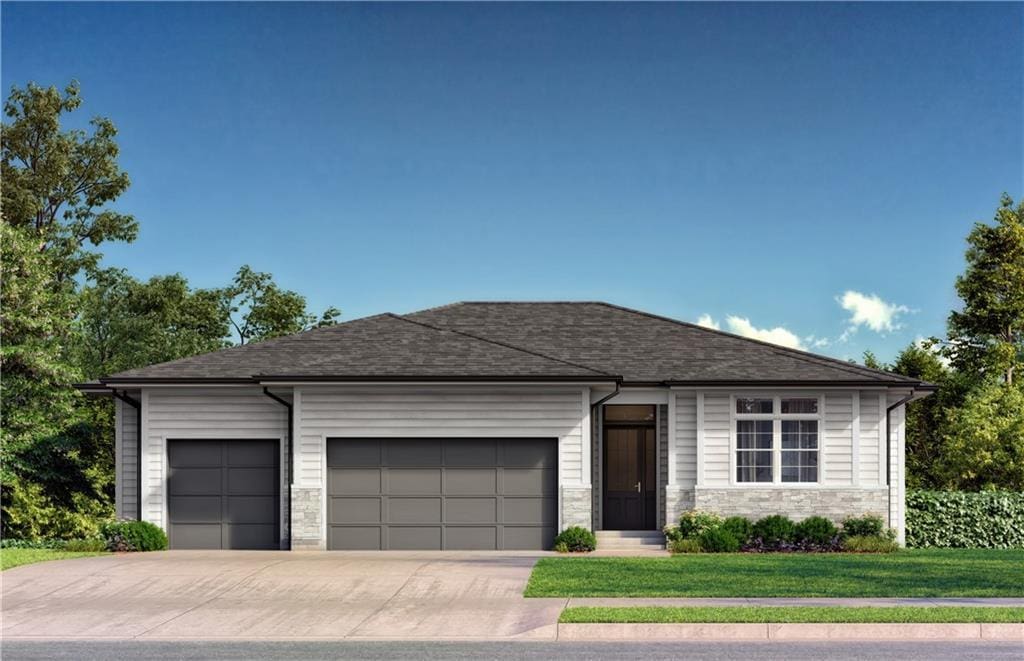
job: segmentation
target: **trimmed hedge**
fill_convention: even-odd
[[[1004,491],[971,492],[949,491],[908,491],[906,497],[906,543],[907,547],[974,548],[1024,548],[1024,493]]]

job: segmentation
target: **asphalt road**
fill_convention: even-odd
[[[95,659],[178,659],[197,660],[286,659],[291,660],[342,659],[377,660],[410,659],[425,661],[436,659],[535,659],[544,661],[586,659],[632,659],[767,660],[936,661],[947,659],[961,661],[999,661],[1004,659],[1018,661],[1024,658],[1024,644],[987,642],[951,643],[919,642],[894,643],[890,642],[851,643],[841,642],[787,643],[777,642],[751,643],[665,643],[497,642],[236,642],[80,641],[4,641],[0,648],[4,661],[71,659],[84,661]]]

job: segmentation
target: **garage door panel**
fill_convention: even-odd
[[[383,529],[379,527],[338,526],[329,528],[328,548],[336,550],[381,550]]]
[[[406,468],[400,469],[388,468],[386,478],[386,489],[388,493],[399,495],[441,495],[441,468]]]
[[[222,490],[222,470],[218,468],[177,468],[169,471],[168,486],[168,496],[189,495],[219,495]]]
[[[390,523],[441,523],[442,498],[396,498],[392,497],[388,499],[387,505],[388,509],[388,518]]]
[[[414,550],[451,549],[550,548],[557,522],[557,439],[488,438],[484,439],[406,438],[379,439],[331,439],[327,440],[329,505],[328,549],[405,549]]]
[[[170,468],[187,467],[219,467],[223,459],[221,445],[202,442],[185,442],[179,441],[168,445],[168,464]]]
[[[262,441],[227,442],[228,464],[232,466],[258,466],[274,468],[278,465],[278,455],[279,445],[277,441]]]
[[[174,496],[173,507],[175,514],[175,520],[182,523],[219,523],[222,517],[221,509],[222,501],[221,496]]]
[[[445,467],[460,466],[495,466],[498,462],[496,441],[482,441],[471,439],[463,440],[448,440],[444,445],[444,463]]]
[[[335,468],[329,469],[328,480],[329,493],[342,495],[351,494],[377,494],[381,492],[381,469],[375,468],[357,468],[349,469]]]
[[[555,486],[552,479],[553,470],[545,469],[515,469],[507,468],[503,470],[504,491],[505,495],[555,495]]]
[[[197,524],[191,523],[179,524],[175,523],[172,535],[174,548],[189,549],[222,549],[222,528],[220,522],[210,524]]]
[[[415,467],[426,466],[442,466],[441,439],[417,439],[415,440],[389,440],[384,444],[385,463],[390,467],[407,466]]]
[[[342,498],[332,497],[330,501],[330,523],[334,524],[355,523],[382,523],[381,499],[374,497],[361,498],[357,497],[348,497]]]
[[[389,526],[388,531],[388,548],[395,550],[441,550],[442,530],[441,526]]]
[[[497,521],[497,498],[463,498],[445,498],[445,523],[492,523]]]
[[[168,462],[170,466],[168,480],[168,535],[171,549],[271,549],[280,547],[279,519],[281,503],[280,498],[279,441],[270,439],[168,439],[167,444]]]
[[[244,550],[269,550],[279,548],[276,539],[277,535],[276,524],[225,524],[224,529],[224,542],[225,548]]]
[[[259,523],[268,523],[267,513],[276,507],[277,500],[276,496],[232,496],[227,498],[227,514],[226,521],[232,523],[246,524]]]
[[[278,491],[278,484],[279,474],[277,469],[272,467],[264,468],[235,468],[229,467],[227,470],[228,494],[235,495],[275,495]]]
[[[503,502],[503,521],[507,523],[527,523],[546,520],[553,520],[557,515],[557,502],[556,498],[532,497],[504,497]]]
[[[498,527],[462,527],[448,525],[445,530],[445,547],[466,550],[498,550],[498,543],[497,539]]]
[[[524,439],[517,439],[507,442],[504,446],[504,466],[511,467],[540,468],[546,466],[557,466],[557,445],[544,440]]]
[[[553,544],[555,535],[553,527],[525,526],[510,526],[506,525],[503,529],[504,537],[504,543],[503,548],[509,550],[523,550],[550,549]]]
[[[346,439],[342,443],[328,443],[327,452],[327,458],[328,466],[356,466],[377,467],[382,463],[381,448],[381,442],[376,439]]]
[[[445,468],[445,493],[451,495],[471,495],[494,494],[497,490],[497,470],[493,468],[457,468],[451,469]]]

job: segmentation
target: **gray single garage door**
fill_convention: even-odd
[[[168,440],[168,532],[170,547],[180,549],[279,549],[280,476],[278,440],[189,440]]]
[[[328,540],[329,549],[382,549],[447,550],[550,549],[557,524],[557,439],[480,439],[392,438],[388,439],[328,439],[327,460],[329,473]]]

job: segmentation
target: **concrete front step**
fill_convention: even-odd
[[[663,534],[657,531],[640,530],[636,531],[596,531],[597,548],[604,550],[663,550],[665,546],[665,538]]]
[[[599,530],[594,533],[599,538],[656,538],[664,540],[664,535],[661,531],[653,530]]]

